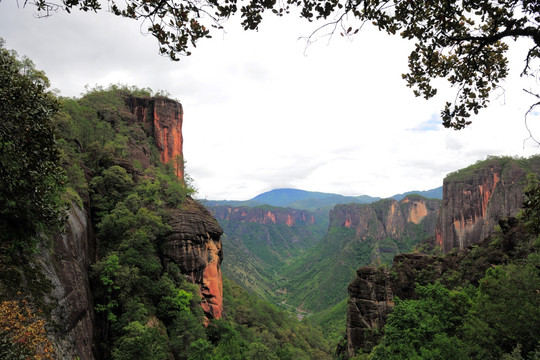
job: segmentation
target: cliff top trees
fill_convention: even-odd
[[[31,61],[27,59],[18,60],[16,54],[5,49],[0,38],[0,246],[12,248],[29,248],[30,239],[40,231],[53,231],[61,229],[64,220],[60,197],[63,192],[63,171],[60,166],[60,155],[53,132],[52,117],[58,110],[58,101],[47,89],[49,85],[48,80],[42,72],[35,69]]]
[[[470,116],[488,106],[490,94],[508,74],[508,62],[505,55],[509,47],[507,39],[527,38],[531,40],[521,75],[537,75],[540,52],[540,2],[533,0],[469,0],[457,1],[435,0],[426,1],[422,0],[252,0],[244,2],[237,0],[129,0],[123,3],[113,0],[108,3],[110,11],[119,16],[146,20],[149,32],[159,40],[161,53],[177,61],[179,55],[190,55],[190,47],[195,47],[198,39],[210,37],[210,28],[221,28],[221,22],[237,12],[241,14],[243,28],[248,29],[257,29],[262,20],[263,13],[268,10],[280,16],[297,9],[301,17],[310,21],[323,20],[327,24],[317,29],[314,34],[326,26],[331,26],[331,32],[339,31],[342,35],[351,36],[357,33],[366,22],[370,22],[381,30],[414,41],[415,47],[409,57],[409,72],[402,76],[417,95],[429,99],[438,92],[432,81],[441,77],[457,88],[456,98],[446,103],[441,115],[444,126],[458,130],[470,124]],[[101,8],[100,0],[26,0],[38,7],[38,13],[45,16],[61,8],[69,12],[73,8],[96,11]],[[528,91],[535,99],[530,111],[540,104],[540,94]]]

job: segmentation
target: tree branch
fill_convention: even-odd
[[[524,120],[525,126],[529,134],[528,138],[524,140],[524,145],[527,140],[531,139],[535,142],[540,146],[540,141],[536,140],[532,134],[531,130],[528,126],[528,115],[538,106],[540,106],[540,101],[538,101],[530,106],[530,107],[524,116]],[[525,92],[539,99],[540,99],[540,95],[534,93],[528,90],[524,89],[523,89]]]

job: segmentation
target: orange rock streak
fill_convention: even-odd
[[[428,212],[426,205],[424,202],[414,201],[412,205],[411,209],[408,215],[408,222],[412,222],[415,224],[419,224],[422,219],[426,216],[427,216]]]
[[[201,304],[202,307],[205,312],[213,314],[215,319],[219,319],[222,317],[223,301],[222,279],[219,261],[219,249],[215,242],[211,242],[207,245],[211,259],[209,263],[203,271],[203,283],[201,287],[201,293],[204,300]]]
[[[287,214],[286,223],[287,226],[291,227],[295,222],[293,217],[289,214]],[[305,219],[305,216],[304,217]]]
[[[167,109],[173,104],[157,101],[154,108],[154,136],[160,151],[160,160],[165,164],[172,161],[177,176],[180,180],[184,180],[183,153],[183,139],[182,134],[183,112],[180,104],[174,103],[175,109]],[[162,118],[165,113],[168,118]]]

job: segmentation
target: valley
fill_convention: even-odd
[[[222,202],[207,200],[203,202],[220,224],[224,232],[222,240],[225,257],[222,266],[224,274],[251,292],[288,311],[292,311],[300,318],[306,317],[316,325],[326,325],[327,331],[336,341],[344,335],[344,325],[346,314],[344,303],[347,297],[347,286],[351,282],[358,267],[368,265],[389,266],[395,254],[412,251],[425,238],[435,236],[435,226],[441,199],[427,199],[413,192],[383,200],[367,196],[351,197],[289,189],[277,189],[241,203],[233,201]],[[417,193],[442,194],[442,188]],[[281,204],[290,207],[276,207]]]

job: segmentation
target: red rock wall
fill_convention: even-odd
[[[178,265],[182,273],[186,275],[191,282],[197,284],[200,288],[202,300],[201,304],[208,318],[221,319],[223,308],[223,293],[222,288],[221,265],[223,257],[221,240],[222,230],[218,223],[204,207],[189,197],[181,208],[174,211],[169,222],[172,232],[163,247],[165,257]]]
[[[421,199],[405,197],[402,201],[390,200],[385,200],[372,204],[356,204],[338,205],[333,208],[330,213],[330,220],[331,226],[351,228],[355,228],[357,238],[363,240],[370,237],[380,240],[386,237],[396,238],[401,237],[405,229],[406,223],[411,223],[418,224],[427,216],[436,214],[439,208],[439,201],[431,199]]]
[[[506,161],[499,159],[488,160],[483,166],[473,168],[464,174],[450,176],[445,179],[443,185],[443,205],[440,212],[436,232],[436,244],[446,253],[456,248],[461,249],[481,241],[492,232],[499,219],[516,215],[522,206],[523,198],[522,191],[526,183],[526,175],[529,170],[537,172],[540,167],[540,159],[533,159],[519,163],[510,159]]]
[[[212,206],[208,209],[217,219],[222,220],[245,222],[249,223],[272,224],[283,224],[291,227],[297,224],[315,224],[315,218],[313,214],[307,211],[285,208],[277,208],[269,209],[246,207],[218,206]]]
[[[165,98],[141,98],[131,97],[127,99],[127,104],[131,111],[135,116],[137,121],[143,125],[148,135],[152,136],[160,153],[160,160],[164,163],[172,162],[176,170],[176,174],[179,179],[183,181],[184,177],[182,123],[183,125],[183,109],[181,104],[176,101]]]
[[[204,207],[193,200],[188,198],[182,209],[174,211],[169,222],[172,228],[173,232],[164,248],[166,257],[177,264],[190,281],[199,286],[202,300],[201,306],[208,318],[221,319],[223,308],[223,299],[221,269],[221,262],[223,257],[220,238],[222,231],[218,223]],[[176,101],[164,98],[138,98],[132,97],[127,99],[127,105],[135,116],[135,120],[143,125],[147,134],[153,138],[160,153],[160,159],[162,163],[172,163],[176,170],[176,175],[180,180],[184,181],[183,152],[183,138],[182,134],[183,114],[182,105]]]

